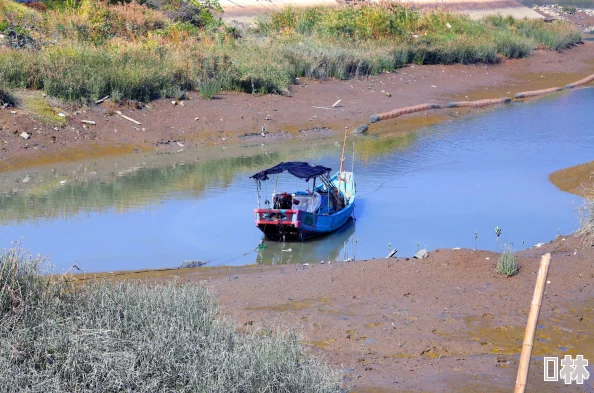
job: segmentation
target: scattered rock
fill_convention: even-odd
[[[428,253],[427,249],[420,249],[413,257],[413,258],[420,259],[426,258],[428,257]]]
[[[23,131],[20,135],[23,139],[27,140],[31,137],[30,136],[28,133],[24,132]]]
[[[60,112],[58,114],[59,117],[65,118],[66,116],[64,113]]]
[[[177,105],[177,101],[171,101],[171,103],[173,106]]]

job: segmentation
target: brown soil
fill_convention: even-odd
[[[541,254],[549,251],[553,255],[543,302],[528,381],[528,392],[581,391],[591,385],[578,387],[543,381],[542,356],[582,355],[594,360],[594,249],[578,250],[579,239],[572,237],[560,238],[549,244],[519,252],[517,256],[521,269],[518,275],[508,278],[496,274],[494,268],[498,255],[492,252],[468,250],[435,250],[424,260],[404,258],[312,265],[255,266],[188,269],[151,272],[116,273],[115,277],[163,280],[178,276],[180,281],[202,282],[213,288],[226,315],[231,317],[245,330],[264,321],[304,331],[306,345],[343,371],[344,385],[358,392],[445,392],[508,392],[513,390],[525,326]]]
[[[549,177],[550,181],[560,189],[567,192],[582,196],[591,196],[594,189],[594,161],[582,164],[554,172]]]
[[[161,100],[142,106],[134,104],[120,106],[107,101],[100,105],[89,108],[59,108],[67,116],[68,124],[55,128],[41,124],[26,108],[0,110],[0,171],[54,162],[132,152],[136,149],[147,151],[176,151],[200,146],[273,143],[291,139],[314,139],[340,133],[347,127],[352,129],[363,123],[368,123],[370,114],[388,111],[399,107],[427,103],[445,104],[449,101],[505,97],[512,97],[516,92],[564,85],[594,73],[594,43],[587,42],[562,53],[538,50],[528,59],[506,60],[497,65],[408,66],[393,73],[347,81],[328,81],[300,80],[298,85],[292,87],[292,95],[288,97],[274,95],[256,96],[233,92],[221,94],[212,100],[204,100],[191,93],[193,98],[173,106],[170,100]],[[424,112],[374,124],[370,128],[370,133],[395,133],[406,132],[448,117],[468,113],[457,109]],[[143,124],[138,126],[114,113],[118,110]],[[19,136],[24,130],[32,136],[26,141]],[[97,125],[84,125],[81,120],[95,121]],[[334,108],[330,107],[340,98],[340,103]]]

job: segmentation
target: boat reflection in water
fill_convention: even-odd
[[[287,242],[271,241],[263,237],[263,248],[259,248],[256,263],[260,265],[292,264],[301,263],[318,263],[322,261],[341,261],[347,258],[353,258],[356,248],[356,240],[354,239],[355,225],[355,220],[351,218],[340,229],[320,239],[311,241],[295,242]]]

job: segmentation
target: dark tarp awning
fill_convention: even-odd
[[[261,171],[249,177],[260,181],[269,179],[268,175],[273,174],[278,174],[287,171],[294,176],[308,181],[312,178],[323,174],[327,174],[332,170],[330,168],[319,165],[313,166],[306,162],[283,162],[271,168]]]

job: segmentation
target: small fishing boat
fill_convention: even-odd
[[[273,167],[257,173],[250,177],[256,180],[258,192],[258,208],[254,210],[256,225],[269,240],[304,240],[317,236],[333,232],[342,227],[353,215],[356,190],[353,172],[340,171],[330,177],[331,168],[321,166],[312,166],[306,162],[283,162]],[[272,206],[261,208],[259,190],[261,181],[269,180],[269,175],[279,174],[286,171],[296,177],[307,181],[313,180],[312,191],[279,192],[273,192],[271,204],[267,199],[264,203]],[[321,184],[316,186],[316,180],[321,180]]]
[[[258,197],[258,208],[254,210],[256,225],[269,240],[303,240],[333,232],[345,225],[353,214],[355,202],[356,190],[354,173],[343,170],[344,162],[344,150],[346,142],[346,131],[341,160],[340,170],[330,177],[331,168],[320,165],[313,166],[306,162],[284,162],[255,174],[249,178],[255,179]],[[313,185],[310,190],[289,192],[277,192],[276,187],[279,174],[286,172],[298,178],[307,181],[313,180]],[[267,200],[263,201],[267,207],[262,208],[260,202],[260,194],[261,182],[268,180],[270,175],[276,175],[276,180],[271,202]],[[317,180],[321,182],[316,185]]]

